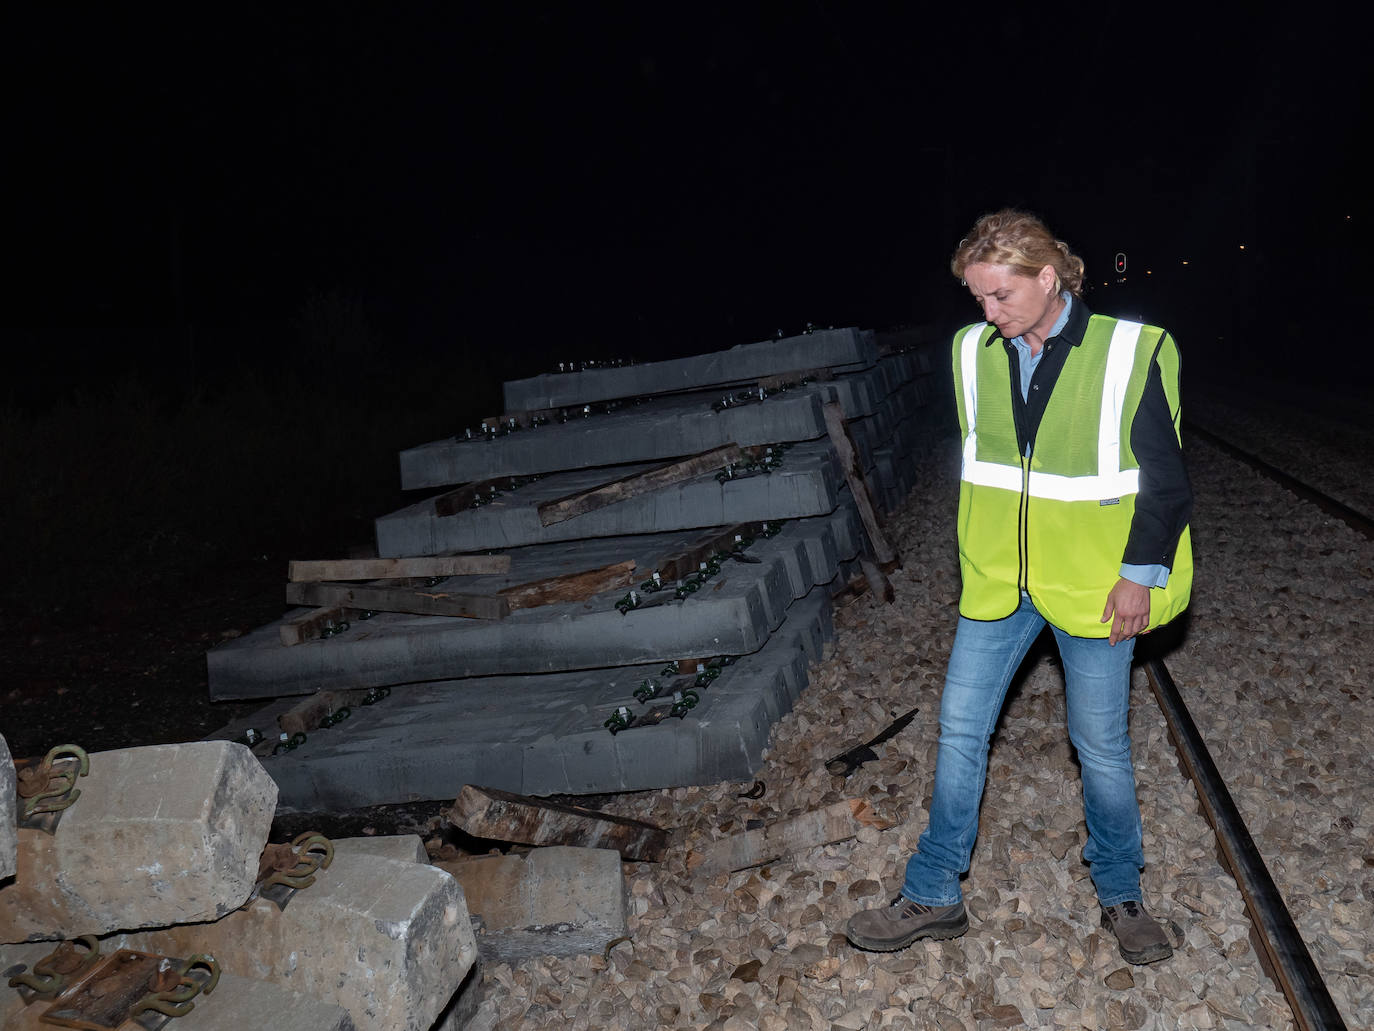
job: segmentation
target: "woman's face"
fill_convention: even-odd
[[[1042,338],[1052,326],[1061,309],[1061,301],[1055,289],[1056,277],[1052,266],[1047,265],[1034,277],[1024,275],[1007,266],[975,262],[964,269],[964,280],[973,296],[983,309],[985,319],[996,327],[1004,338],[1009,340],[1033,331]]]

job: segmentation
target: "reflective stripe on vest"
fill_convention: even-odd
[[[1036,471],[1029,472],[1027,489],[1030,496],[1062,501],[1106,500],[1138,493],[1138,469],[1120,469],[1122,408],[1133,367],[1136,347],[1142,327],[1141,323],[1118,320],[1110,339],[1098,431],[1098,474],[1072,477]],[[964,442],[962,478],[972,484],[1020,492],[1022,487],[1022,466],[980,460],[977,456],[977,359],[981,336],[990,327],[978,323],[964,333],[959,347],[965,411],[970,425]]]

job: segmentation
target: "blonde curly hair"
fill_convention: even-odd
[[[977,263],[1007,266],[1017,274],[1034,278],[1047,265],[1054,267],[1057,279],[1057,290],[1066,289],[1075,297],[1081,296],[1084,277],[1084,263],[1065,243],[1055,238],[1041,221],[1032,215],[1012,209],[1004,209],[979,218],[970,232],[959,244],[951,260],[951,271],[962,280],[967,266]]]

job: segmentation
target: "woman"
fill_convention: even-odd
[[[950,264],[982,308],[986,321],[959,330],[954,339],[954,382],[963,447],[958,526],[962,586],[959,622],[941,702],[939,749],[929,823],[907,865],[902,894],[889,906],[860,913],[849,920],[847,937],[861,948],[890,951],[924,938],[957,938],[969,927],[959,882],[968,869],[985,781],[989,742],[1010,681],[1031,644],[1047,624],[1054,634],[1065,670],[1068,731],[1081,763],[1088,841],[1083,850],[1101,905],[1103,926],[1115,933],[1123,959],[1148,964],[1172,955],[1169,939],[1141,903],[1142,834],[1127,727],[1130,669],[1135,636],[1169,621],[1187,606],[1191,584],[1191,552],[1187,526],[1192,501],[1178,437],[1178,349],[1164,329],[1092,314],[1081,299],[1084,263],[1031,215],[1006,209],[980,218]]]

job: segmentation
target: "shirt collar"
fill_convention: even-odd
[[[1060,293],[1065,302],[1065,306],[1045,339],[1061,338],[1075,347],[1081,344],[1090,318],[1092,314],[1080,297],[1076,298],[1066,290]],[[995,333],[985,342],[989,345],[999,336]],[[1024,342],[1019,336],[1010,342]]]
[[[1082,299],[1073,297],[1065,290],[1064,295],[1068,300],[1067,312],[1061,313],[1062,323],[1057,322],[1056,328],[1049,336],[1058,337],[1076,347],[1082,343],[1092,313]]]

